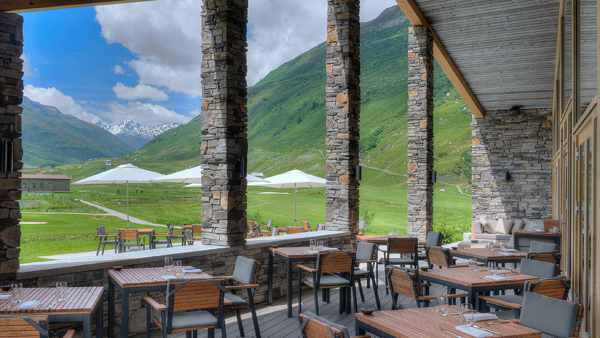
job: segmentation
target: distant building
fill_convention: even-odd
[[[21,179],[22,183],[21,190],[24,192],[70,192],[70,183],[71,177],[64,175],[51,175],[38,173],[36,174],[23,174]]]
[[[105,162],[105,166],[113,166],[112,161],[110,160],[106,160]]]

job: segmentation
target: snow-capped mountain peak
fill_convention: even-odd
[[[182,123],[169,123],[152,126],[144,126],[130,119],[128,119],[118,123],[109,123],[102,121],[97,122],[96,125],[108,131],[136,149],[140,148],[155,137],[170,129],[176,128],[178,126]]]

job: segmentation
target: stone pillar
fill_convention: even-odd
[[[326,67],[327,80],[326,95],[326,109],[327,113],[326,122],[327,129],[326,146],[326,177],[327,181],[326,212],[326,230],[346,231],[351,230],[356,233],[359,216],[359,183],[355,178],[355,168],[359,163],[359,146],[360,84],[360,27],[359,16],[360,0],[328,0],[327,52]]]
[[[18,201],[21,197],[21,182],[20,178],[22,166],[21,162],[23,153],[21,139],[21,116],[22,108],[18,105],[22,104],[23,90],[23,61],[20,57],[23,51],[23,19],[20,15],[14,14],[0,13],[0,59],[2,63],[0,67],[0,141],[8,143],[8,147],[12,146],[12,161],[9,166],[8,172],[0,171],[0,280],[7,280],[14,279],[19,268],[20,239],[21,235],[19,221],[21,215]]]
[[[245,243],[246,231],[246,179],[240,177],[239,169],[241,163],[247,156],[247,84],[246,80],[247,66],[246,54],[247,48],[247,28],[248,0],[204,0],[202,16],[202,84],[203,88],[202,109],[202,141],[201,145],[202,179],[202,217],[203,229],[202,244],[240,246]]]
[[[432,230],[433,220],[433,184],[430,178],[430,174],[433,169],[433,74],[434,67],[433,48],[433,39],[432,32],[425,26],[409,27],[409,37],[408,60],[409,67],[408,84],[408,149],[407,156],[408,164],[407,171],[408,175],[407,184],[408,199],[407,197],[408,218],[407,231],[409,236],[418,236],[420,241],[424,241],[428,231]]]

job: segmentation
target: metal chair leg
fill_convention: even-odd
[[[362,303],[363,302],[365,302],[365,299],[363,290],[361,280],[362,279],[358,278],[357,281],[359,287],[359,291]]]
[[[380,299],[379,300],[378,289],[378,283],[373,273],[371,273],[371,277],[373,282],[373,288],[375,295],[376,303],[378,311],[379,310],[381,310]]]
[[[354,311],[356,313],[358,313],[357,300],[356,287],[353,282],[353,284],[351,288],[353,293]],[[360,286],[360,281],[359,284]],[[364,303],[364,300],[363,301]]]
[[[313,287],[314,300],[315,304],[315,311],[317,316],[319,315],[319,311],[318,294],[318,289],[315,284]]]
[[[256,338],[261,338],[261,335],[258,321],[255,309],[255,307],[253,299],[253,290],[247,289],[248,298],[249,302],[249,306],[251,311],[254,327],[255,333]]]
[[[99,243],[96,256],[98,256],[101,244],[102,244],[102,236],[99,240]]]
[[[245,337],[244,332],[243,326],[242,323],[240,311],[239,309],[235,309],[236,319],[237,317],[238,328],[240,333],[240,337]]]

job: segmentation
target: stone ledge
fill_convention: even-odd
[[[299,234],[286,235],[282,235],[274,237],[267,237],[255,238],[247,240],[245,247],[245,249],[250,249],[261,248],[276,245],[290,244],[309,241],[311,239],[326,239],[340,237],[351,236],[351,231],[329,231],[325,230],[323,231],[319,231],[307,232]]]

